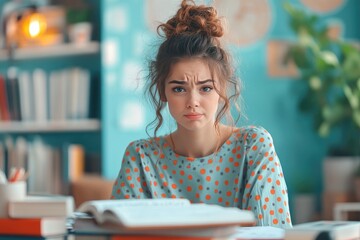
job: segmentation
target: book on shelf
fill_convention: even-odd
[[[295,225],[294,227],[285,230],[285,235],[284,239],[287,240],[339,240],[360,239],[360,222],[350,221],[317,221]]]
[[[255,224],[255,218],[253,212],[246,210],[241,210],[237,208],[227,208],[216,205],[202,204],[191,204],[189,200],[185,199],[134,199],[128,200],[124,199],[122,200],[107,200],[89,201],[81,204],[76,211],[80,212],[91,213],[98,225],[117,225],[118,228],[124,230],[147,230],[158,230],[201,229],[219,227],[246,226],[251,226]]]
[[[0,219],[0,235],[5,235],[26,236],[41,236],[45,237],[47,236],[62,235],[67,233],[66,222],[66,218],[48,217],[43,217],[41,218],[16,218],[18,219],[10,218],[4,218]]]
[[[72,215],[74,211],[74,201],[73,197],[69,196],[28,196],[21,200],[14,200],[9,202],[9,216],[13,218],[26,218],[49,217],[68,217]]]

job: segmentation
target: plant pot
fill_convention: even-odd
[[[355,172],[359,166],[359,160],[355,157],[327,157],[323,162],[323,177],[324,191],[334,193],[348,193],[353,191],[353,177]]]
[[[355,198],[357,202],[360,202],[360,176],[358,176],[354,178],[354,186]]]
[[[87,43],[91,40],[92,28],[92,27],[91,23],[87,22],[80,22],[82,23],[78,23],[70,25],[68,29],[68,33],[70,42],[80,45]]]
[[[312,221],[314,220],[316,213],[316,197],[314,194],[308,193],[304,193],[302,194],[296,194],[294,197],[295,212],[294,213],[294,223],[297,224]]]

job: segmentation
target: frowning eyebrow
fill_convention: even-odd
[[[179,80],[172,80],[167,83],[169,84],[178,84],[183,85],[187,84],[187,81]],[[210,79],[205,80],[196,82],[196,85],[200,85],[211,82],[212,83],[214,83],[214,80]]]

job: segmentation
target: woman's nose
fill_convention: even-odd
[[[197,93],[193,92],[192,91],[189,95],[189,97],[186,107],[189,108],[195,108],[199,107],[199,101],[198,97],[199,98]]]

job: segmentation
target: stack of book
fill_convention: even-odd
[[[34,237],[31,239],[51,239],[62,238],[67,232],[67,218],[73,214],[74,208],[74,201],[72,197],[68,196],[28,196],[24,199],[20,200],[13,200],[8,203],[9,217],[0,219],[0,239],[21,239],[21,237]]]

